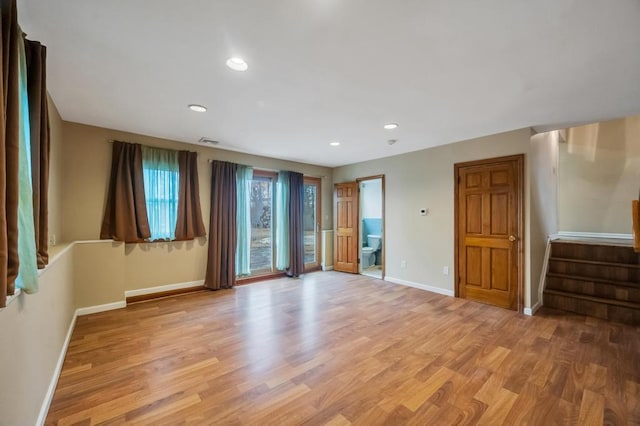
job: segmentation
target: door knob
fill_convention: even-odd
[[[512,242],[516,240],[516,237],[512,235],[510,235],[508,239]]]

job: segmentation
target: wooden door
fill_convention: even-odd
[[[521,309],[522,257],[523,217],[522,213],[523,197],[523,170],[524,156],[520,155],[459,164],[455,164],[456,190],[456,275],[457,283],[456,294],[461,297],[510,309],[517,310]]]
[[[358,216],[359,212],[358,205],[358,182],[348,182],[344,183],[335,184],[334,191],[334,215],[335,227],[334,250],[334,270],[343,272],[358,273]]]

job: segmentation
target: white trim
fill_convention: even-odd
[[[559,237],[587,238],[604,239],[620,239],[629,240],[633,239],[632,234],[610,233],[603,233],[581,232],[563,231],[559,231],[557,235]]]
[[[109,244],[113,243],[117,243],[121,244],[124,243],[120,241],[116,241],[112,239],[104,239],[102,240],[80,240],[74,241],[74,244],[90,244],[105,243],[109,243]]]
[[[428,285],[405,280],[388,276],[383,279],[389,282],[406,286],[416,288],[443,295],[453,297],[454,295],[454,291]]]
[[[541,301],[540,301],[533,306],[534,307],[528,308],[524,308],[523,313],[524,315],[531,316],[542,306]]]
[[[323,265],[322,268],[323,271],[329,271],[334,270],[334,266],[333,265],[327,266]]]
[[[62,346],[60,354],[44,399],[42,404],[36,424],[38,426],[44,425],[54,394],[66,355],[69,344],[75,327],[78,311],[76,310],[71,320],[65,340]]]
[[[546,277],[548,270],[549,260],[551,252],[551,246],[552,236],[548,236],[546,248],[539,282],[538,293],[538,301],[534,308],[537,304],[538,307],[543,305],[543,294],[544,288],[546,284]],[[537,308],[527,315],[531,315],[539,308]],[[525,315],[526,313],[526,308],[525,309]]]
[[[0,307],[0,311],[1,311],[7,308],[10,304],[11,303],[19,297],[22,292],[21,289],[16,288],[14,291],[14,294],[6,297],[5,303],[5,307]]]
[[[171,284],[146,288],[130,290],[125,291],[125,298],[143,295],[158,293],[175,290],[203,286],[205,280],[199,280],[197,281],[185,282],[181,283]]]
[[[75,245],[75,242],[72,242],[65,247],[61,250],[50,257],[49,262],[45,267],[45,268],[38,270],[38,275],[40,276],[47,272],[59,259]]]
[[[81,316],[112,310],[124,308],[126,307],[126,301],[120,301],[101,305],[79,308],[75,311],[77,316]]]

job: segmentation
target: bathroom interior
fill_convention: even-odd
[[[359,184],[360,188],[360,243],[361,250],[360,257],[360,273],[367,276],[383,279],[383,258],[382,254],[383,248],[383,192],[382,177],[360,180]]]

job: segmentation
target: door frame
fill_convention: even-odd
[[[375,175],[358,178],[355,180],[358,184],[358,190],[359,206],[358,219],[359,223],[361,219],[361,203],[359,186],[361,182],[371,180],[381,179],[381,201],[382,227],[381,238],[382,236],[381,246],[382,260],[381,258],[382,274],[381,279],[384,280],[385,276],[386,263],[385,259],[386,253],[386,231],[385,216],[386,218],[385,209],[385,177],[384,173],[379,175]],[[361,259],[362,249],[362,242],[361,240],[362,236],[360,230],[358,230],[359,235],[358,254],[359,259]],[[362,263],[359,261],[359,274],[361,274]]]
[[[460,169],[472,166],[486,165],[509,161],[516,161],[516,173],[518,180],[516,188],[518,198],[516,202],[518,210],[517,220],[518,238],[517,242],[518,246],[517,251],[518,272],[517,295],[517,312],[523,312],[524,302],[524,272],[525,267],[524,258],[524,244],[525,240],[524,229],[524,178],[525,154],[514,155],[477,160],[454,164],[454,270],[454,297],[460,297],[459,250],[459,187],[458,182]]]

